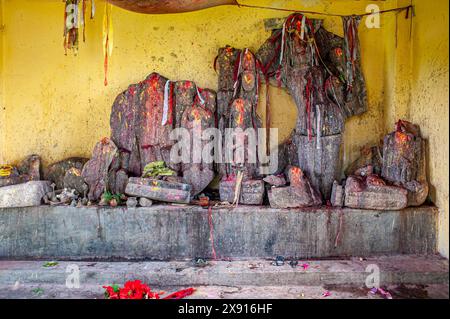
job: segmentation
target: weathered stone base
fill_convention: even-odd
[[[60,262],[54,267],[43,267],[43,261],[0,261],[0,288],[22,288],[33,285],[52,285],[48,291],[53,292],[58,285],[63,286],[65,291],[76,290],[66,288],[67,271],[68,267],[78,266],[80,277],[80,289],[87,286],[98,287],[101,298],[104,285],[121,284],[128,280],[139,280],[149,284],[152,288],[163,287],[166,292],[174,291],[177,286],[181,288],[206,286],[239,287],[245,286],[274,287],[312,286],[323,285],[327,286],[342,285],[363,287],[366,294],[370,289],[364,286],[368,276],[374,270],[370,266],[377,265],[380,270],[380,286],[388,285],[415,284],[419,285],[442,284],[447,284],[447,299],[448,295],[449,270],[448,262],[445,258],[436,256],[398,255],[370,257],[366,259],[352,258],[325,260],[298,260],[299,264],[294,268],[290,266],[288,260],[283,266],[274,266],[271,260],[259,259],[224,261],[210,261],[206,267],[195,267],[191,261],[177,261],[161,262],[157,261],[143,262],[76,262],[72,261]],[[0,289],[0,297],[12,298],[10,294],[6,294],[4,289]],[[303,263],[310,265],[306,270],[302,268]],[[326,289],[322,288],[320,294]]]
[[[41,203],[44,196],[47,192],[51,191],[50,182],[46,181],[29,181],[29,182],[6,186],[0,188],[0,209],[7,207],[17,207],[15,208],[24,207],[39,206]]]
[[[84,208],[39,206],[41,207],[0,209],[0,259],[30,259],[35,258],[80,260],[85,259],[138,259],[159,260],[190,259],[196,257],[210,258],[212,254],[207,210],[196,206],[155,205],[147,208]],[[245,257],[272,258],[277,255],[303,258],[345,256],[361,257],[383,254],[436,254],[436,242],[438,210],[434,207],[409,208],[401,211],[377,211],[350,209],[273,209],[265,207],[241,206],[235,209],[213,209],[212,220],[215,251],[218,259]]]

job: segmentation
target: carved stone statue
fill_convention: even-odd
[[[312,20],[299,13],[294,13],[287,18],[281,29],[274,30],[271,36],[258,51],[257,55],[261,62],[267,81],[280,87],[285,87],[294,99],[298,109],[297,125],[286,148],[289,158],[287,162],[299,166],[315,188],[321,192],[325,200],[330,198],[333,182],[340,176],[340,149],[345,120],[349,116],[360,114],[366,111],[367,107],[364,81],[361,71],[357,27],[359,20],[344,21],[346,38],[341,38],[325,30],[319,20]]]

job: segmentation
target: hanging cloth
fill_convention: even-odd
[[[342,17],[344,29],[344,48],[346,68],[345,71],[347,90],[347,96],[351,97],[353,89],[353,85],[356,75],[356,65],[358,57],[359,46],[358,27],[361,21],[361,16],[356,16],[348,16]]]
[[[68,50],[72,50],[76,54],[78,53],[79,37],[79,31],[82,27],[83,31],[83,42],[85,42],[86,37],[86,33],[85,28],[86,24],[85,17],[86,17],[87,3],[90,0],[65,0],[64,13],[64,47],[66,56]],[[95,15],[95,4],[94,0],[91,0],[91,19],[93,19]]]
[[[76,54],[78,50],[79,36],[79,14],[80,16],[79,7],[79,0],[66,0],[64,10],[64,47],[66,56],[68,50],[73,50]]]
[[[96,10],[95,0],[91,0],[91,13],[90,18],[93,19],[94,19]]]
[[[90,0],[82,0],[82,5],[81,3],[82,8],[80,10],[80,24],[83,28],[83,42],[85,42],[86,38],[86,20],[87,2]],[[91,6],[90,19],[93,19],[95,15],[95,0],[91,0]]]
[[[163,112],[162,121],[161,125],[163,126],[170,122],[170,125],[172,121],[169,121],[168,120],[170,115],[170,120],[171,120],[172,116],[172,111],[173,91],[173,82],[169,80],[167,80],[165,85],[164,92],[164,97]]]

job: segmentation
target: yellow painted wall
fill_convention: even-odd
[[[3,158],[4,154],[3,147],[5,145],[4,138],[5,135],[3,130],[4,126],[4,117],[5,113],[3,107],[4,109],[4,74],[3,76],[4,68],[4,48],[3,15],[4,11],[3,10],[3,0],[0,0],[0,163],[3,163],[4,159]]]
[[[410,120],[420,125],[424,137],[428,139],[429,146],[428,153],[428,175],[432,185],[431,192],[432,199],[440,209],[439,230],[439,250],[445,256],[449,257],[449,126],[449,4],[448,0],[435,0],[431,6],[429,1],[414,0],[417,15],[414,22],[412,37],[412,55],[414,63],[412,69],[412,93],[409,114]]]
[[[35,153],[42,155],[45,164],[71,156],[89,156],[94,145],[101,137],[109,135],[109,115],[114,98],[131,83],[140,81],[149,73],[156,71],[174,80],[191,79],[204,87],[217,88],[217,76],[212,67],[218,48],[227,44],[237,47],[249,47],[255,51],[270,34],[264,30],[263,19],[288,15],[280,12],[232,7],[220,7],[198,12],[175,15],[141,15],[114,8],[113,13],[115,45],[110,67],[108,88],[103,86],[102,30],[103,1],[97,0],[97,17],[87,23],[87,42],[80,44],[79,56],[65,55],[62,47],[63,7],[61,0],[0,0],[0,37],[0,118],[0,162],[16,162],[28,154]],[[374,143],[390,130],[398,117],[409,119],[421,125],[424,136],[430,140],[430,179],[433,185],[432,198],[441,209],[440,250],[448,257],[448,80],[448,15],[448,2],[444,0],[432,1],[414,0],[417,14],[410,37],[410,24],[403,14],[388,13],[382,16],[380,29],[367,29],[362,22],[360,29],[360,38],[369,99],[369,111],[364,115],[350,119],[345,128],[344,162],[348,163],[356,158],[362,145]],[[344,0],[330,1],[308,0],[242,0],[243,3],[267,5],[306,10],[347,14],[364,12],[368,3],[378,3],[382,9],[406,5],[412,0],[364,1]],[[295,124],[296,108],[287,94],[273,87],[270,91],[273,111],[272,127],[279,127],[281,140],[287,136]],[[342,36],[342,23],[340,18],[325,17],[325,27]]]
[[[448,0],[437,0],[431,1],[415,0],[411,2],[415,7],[416,16],[412,21],[404,19],[404,15],[400,15],[395,19],[390,19],[385,29],[386,33],[397,34],[397,37],[386,37],[385,83],[384,116],[386,133],[393,130],[395,122],[400,118],[405,119],[420,125],[423,137],[428,139],[427,159],[428,163],[427,172],[431,186],[430,197],[440,210],[439,223],[439,251],[448,258],[449,254],[449,188],[448,184],[449,172],[449,43],[449,4]],[[412,1],[391,1],[386,8],[407,5]]]

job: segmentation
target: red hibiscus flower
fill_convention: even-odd
[[[102,286],[105,290],[105,298],[108,299],[161,299],[160,294],[164,294],[162,293],[152,292],[150,287],[139,280],[125,282],[123,289],[116,285],[110,286]],[[195,291],[192,287],[172,294],[162,299],[180,299],[190,295]]]
[[[117,288],[109,286],[104,286],[102,287],[106,290],[105,293],[105,297],[108,299],[119,299],[119,293]]]

